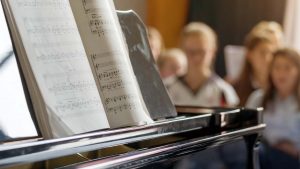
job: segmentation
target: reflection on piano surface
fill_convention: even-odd
[[[204,113],[200,115],[185,113],[176,118],[158,121],[154,124],[150,125],[103,131],[60,139],[48,140],[11,146],[9,145],[0,147],[0,151],[2,155],[0,161],[0,167],[6,167],[18,164],[30,163],[43,165],[52,168],[60,167],[65,168],[87,168],[91,167],[104,168],[154,168],[152,167],[166,168],[184,165],[184,160],[185,156],[191,154],[192,158],[198,157],[193,153],[200,152],[205,157],[209,151],[216,149],[223,151],[222,145],[227,144],[236,146],[235,142],[245,141],[245,147],[246,151],[241,158],[247,158],[247,168],[253,168],[253,150],[258,134],[266,126],[260,122],[261,111],[255,110],[233,109],[220,109],[216,108],[211,110],[212,113]],[[213,159],[210,164],[215,164]],[[231,158],[228,158],[229,163]]]

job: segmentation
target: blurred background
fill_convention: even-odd
[[[243,45],[246,34],[260,21],[275,21],[282,25],[285,36],[285,42],[294,47],[300,49],[300,40],[296,38],[300,27],[300,2],[297,0],[218,0],[135,0],[114,0],[117,9],[122,10],[127,10],[131,9],[138,13],[147,25],[157,28],[160,32],[164,40],[165,45],[167,48],[178,47],[179,36],[181,31],[186,24],[192,21],[200,21],[206,23],[215,30],[218,35],[219,46],[215,69],[218,74],[223,77],[226,75],[226,71],[224,55],[224,47],[228,45]]]
[[[264,107],[263,120],[267,126],[263,133],[258,146],[259,164],[261,169],[280,169],[284,168],[295,169],[300,169],[300,57],[299,53],[300,47],[300,0],[294,0],[153,0],[114,0],[117,9],[122,10],[132,9],[137,12],[148,27],[150,45],[162,78],[168,90],[170,97],[175,105],[180,105],[218,107],[233,107],[240,106],[250,108]],[[240,141],[213,150],[209,150],[187,157],[174,166],[174,168],[196,169],[200,168],[205,169],[244,169],[246,161],[244,142]]]

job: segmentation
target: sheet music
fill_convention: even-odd
[[[78,28],[87,54],[92,67],[95,79],[97,79],[97,86],[100,91],[109,122],[111,127],[127,126],[127,125],[152,123],[152,121],[146,109],[136,80],[130,62],[126,45],[124,41],[119,23],[116,16],[115,9],[112,2],[107,0],[103,1],[95,0],[70,0],[71,7],[73,11]]]
[[[66,135],[76,134],[100,129],[109,127],[107,119],[99,96],[94,78],[88,62],[70,6],[68,0],[10,0],[10,4],[31,66],[45,102],[50,114],[49,117],[56,117],[50,119],[57,119],[58,122],[49,122],[53,125],[59,123],[63,126],[69,127],[66,131],[71,131],[71,133],[66,133]],[[65,136],[58,133],[58,137]],[[52,128],[57,128],[57,126],[52,126]]]

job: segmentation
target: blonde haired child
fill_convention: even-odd
[[[274,43],[279,47],[283,45],[283,31],[282,26],[278,23],[274,21],[262,21],[253,27],[250,33],[251,34],[255,35],[256,34],[266,34],[271,37]]]
[[[174,82],[174,81],[177,76],[181,76],[186,73],[187,63],[186,57],[182,50],[181,50],[177,48],[173,48],[165,51],[160,55],[157,61],[157,65],[159,69],[162,80],[163,78],[164,83],[167,87]]]
[[[214,107],[231,106],[236,106],[239,102],[239,100],[232,86],[231,86],[214,73],[213,67],[217,49],[217,37],[215,32],[210,27],[203,23],[198,22],[194,22],[187,25],[182,32],[181,43],[181,47],[187,57],[187,61],[188,65],[186,74],[178,78],[169,88],[169,94],[175,105],[198,106]],[[195,169],[193,168],[214,169],[218,169],[225,168],[227,161],[219,157],[230,156],[233,161],[234,165],[244,166],[245,159],[241,163],[235,159],[240,155],[230,150],[227,150],[224,145],[224,152],[222,148],[210,149],[202,153],[198,153],[180,162],[178,168]],[[227,167],[231,169],[231,166]]]
[[[238,104],[239,100],[233,88],[227,83],[214,73],[213,66],[216,55],[217,47],[217,38],[216,34],[210,27],[203,23],[198,22],[194,22],[187,25],[183,30],[181,38],[181,47],[187,57],[187,61],[188,65],[186,74],[178,78],[169,88],[169,93],[171,98],[175,104],[180,105],[203,106],[234,106]]]

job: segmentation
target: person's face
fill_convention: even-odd
[[[271,75],[272,81],[278,93],[281,93],[290,95],[296,88],[298,80],[299,75],[299,71],[297,67],[294,63],[283,56],[277,56],[275,59],[273,64],[271,68]]]
[[[171,58],[167,60],[164,65],[161,69],[160,72],[162,77],[165,78],[172,76],[177,75],[178,71],[182,68],[181,67],[179,63],[176,59],[172,58]]]
[[[260,42],[255,48],[250,51],[248,51],[248,55],[247,56],[250,63],[253,69],[258,72],[262,71],[264,69],[268,68],[271,62],[273,57],[272,54],[276,48],[276,46],[270,43],[264,42]]]
[[[184,39],[183,38],[182,48],[185,53],[187,57],[188,65],[189,68],[196,68],[203,67],[210,68],[214,59],[215,55],[215,48],[212,44],[211,42],[210,42],[206,39],[202,37],[196,36],[189,36]]]

